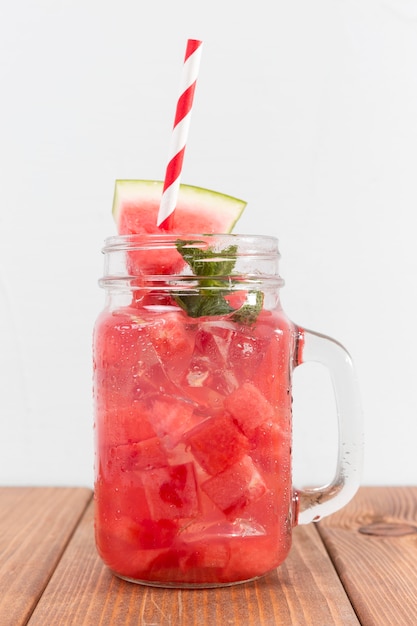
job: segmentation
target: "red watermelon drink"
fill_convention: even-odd
[[[288,554],[294,521],[291,479],[291,374],[300,346],[300,331],[286,318],[279,301],[278,249],[275,238],[226,235],[188,236],[150,234],[120,236],[109,239],[106,246],[106,269],[102,284],[107,290],[107,305],[97,321],[94,336],[94,376],[97,448],[96,471],[96,543],[102,559],[117,575],[133,581],[162,586],[216,586],[255,579],[278,566]],[[152,275],[139,271],[141,257],[152,261]],[[169,264],[176,269],[174,274],[163,273]]]
[[[253,580],[278,567],[290,551],[292,527],[297,523],[307,523],[338,510],[352,498],[359,484],[361,453],[360,407],[350,357],[341,345],[325,336],[292,325],[280,306],[279,290],[283,283],[278,273],[278,247],[276,238],[228,235],[241,213],[246,203],[232,197],[179,183],[201,49],[201,41],[188,39],[184,63],[183,89],[178,100],[172,136],[172,157],[168,163],[164,183],[149,181],[117,181],[113,209],[119,235],[105,242],[105,272],[101,284],[106,289],[106,306],[96,322],[94,337],[94,382],[96,439],[95,514],[96,546],[101,557],[116,575],[134,582],[167,587],[204,587],[224,585]],[[304,360],[319,361],[331,371],[339,420],[339,448],[336,475],[328,485],[310,490],[293,490],[291,476],[291,371]]]

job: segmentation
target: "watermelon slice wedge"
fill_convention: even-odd
[[[180,185],[178,200],[174,215],[173,226],[170,232],[160,230],[157,225],[157,219],[163,188],[163,181],[141,180],[116,180],[112,211],[119,235],[129,235],[152,234],[158,235],[181,234],[199,234],[230,233],[241,215],[246,205],[244,201],[221,193],[198,187],[187,185]],[[129,270],[133,276],[171,274],[179,273],[185,264],[179,253],[169,244],[165,250],[162,245],[156,250],[134,250],[129,253]]]
[[[244,201],[225,194],[194,186],[181,184],[177,204],[174,215],[172,232],[195,234],[230,233],[241,215],[246,205]],[[120,235],[126,235],[148,233],[163,233],[157,226],[157,218],[163,187],[163,181],[139,180],[116,180],[112,212]]]

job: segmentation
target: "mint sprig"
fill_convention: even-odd
[[[176,294],[174,297],[177,304],[183,308],[189,316],[195,318],[205,316],[231,315],[231,319],[237,323],[250,325],[255,322],[263,305],[263,293],[259,291],[248,291],[248,302],[237,309],[233,308],[225,297],[233,292],[233,287],[236,283],[231,277],[236,261],[237,245],[230,245],[219,252],[211,249],[200,249],[195,247],[195,241],[179,240],[175,242],[178,251],[190,267],[194,275],[199,278],[198,288],[189,293]]]

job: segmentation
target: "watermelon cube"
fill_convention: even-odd
[[[125,537],[126,541],[132,542],[136,540],[132,533],[128,540],[127,535],[131,528],[136,528],[135,524],[150,517],[150,513],[146,503],[145,493],[140,476],[140,472],[121,472],[117,470],[113,475],[107,474],[106,479],[99,476],[95,483],[96,525],[102,525],[111,532],[113,522],[118,525],[114,535],[120,534],[121,541]]]
[[[249,456],[245,456],[239,461],[219,474],[211,477],[202,483],[201,488],[218,507],[227,515],[231,517],[237,517],[246,506],[260,498],[266,491],[266,486],[261,476],[257,470],[252,460]]]
[[[156,437],[141,441],[115,446],[110,449],[109,457],[109,461],[112,467],[123,472],[137,470],[151,469],[157,467],[162,467],[167,465],[167,457],[159,439]]]
[[[211,475],[216,475],[235,463],[246,454],[248,447],[248,440],[239,430],[229,415],[221,414],[206,420],[194,429],[187,437],[187,443],[190,447],[193,455],[204,470]]]
[[[225,575],[225,580],[235,581],[236,580],[249,580],[261,576],[274,569],[283,562],[290,549],[290,540],[283,543],[280,542],[277,533],[272,532],[262,537],[256,536],[236,537],[235,542],[234,549],[231,550],[231,557]]]
[[[253,432],[259,425],[268,420],[272,420],[274,416],[274,409],[257,387],[250,382],[246,381],[225,399],[224,405],[242,430],[247,436],[251,436]]]
[[[194,518],[199,514],[199,504],[194,471],[194,467],[191,462],[182,464],[157,468],[142,472],[142,482],[145,490],[146,498],[153,520],[165,519]]]
[[[148,550],[153,549],[168,547],[173,543],[178,532],[178,527],[175,521],[168,519],[153,520],[151,519],[142,519],[139,525],[137,535],[140,546]]]
[[[187,542],[187,557],[182,559],[182,567],[186,570],[194,570],[198,572],[206,571],[206,577],[210,576],[210,569],[212,572],[214,582],[215,580],[216,570],[225,568],[229,562],[231,549],[228,541],[219,537],[214,537],[209,539],[205,538],[195,542]]]
[[[283,421],[282,427],[275,422],[266,422],[254,430],[249,442],[251,447],[250,454],[256,465],[264,473],[268,473],[277,476],[279,472],[289,471],[291,459],[291,432],[288,424],[287,430],[284,428],[285,422]]]
[[[96,525],[95,533],[98,552],[113,571],[119,573],[123,576],[138,579],[147,578],[153,561],[160,555],[166,552],[177,531],[175,523],[168,520],[163,520],[163,528],[155,527],[145,529],[139,524],[134,523],[128,519],[122,518],[116,522],[107,520],[101,525]]]
[[[100,429],[100,435],[105,438],[105,444],[116,445],[149,439],[155,436],[155,432],[149,421],[149,408],[143,403],[138,401],[134,401],[128,404],[122,404],[119,406],[114,406],[110,405],[103,409],[102,425]]]
[[[216,541],[209,543],[200,541],[195,543],[178,543],[171,548],[159,554],[153,561],[145,578],[158,581],[167,580],[171,582],[209,584],[222,582],[224,572],[230,559],[230,546],[225,543]]]

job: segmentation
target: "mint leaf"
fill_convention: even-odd
[[[255,322],[263,306],[264,296],[263,292],[259,291],[254,292],[249,292],[250,299],[255,298],[255,303],[245,304],[234,312],[231,318],[234,321],[243,324],[251,325]]]
[[[231,245],[220,251],[195,248],[195,241],[183,240],[176,240],[176,246],[178,251],[190,267],[194,275],[200,279],[198,282],[199,288],[189,293],[176,293],[174,298],[178,305],[186,311],[189,316],[195,318],[205,316],[228,315],[232,313],[231,319],[238,323],[250,325],[254,323],[263,305],[263,293],[259,291],[248,293],[248,299],[252,301],[243,305],[238,309],[233,309],[224,297],[233,292],[233,287],[235,283],[232,278],[232,272],[236,263],[236,254],[238,249],[237,245]]]

